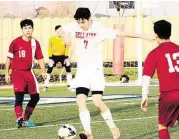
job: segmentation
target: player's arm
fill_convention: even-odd
[[[65,52],[66,58],[68,57],[67,61],[68,59],[67,63],[68,63],[69,63],[69,64],[67,64],[68,65],[71,63],[70,62],[70,60],[73,55],[75,51],[75,48],[74,41],[73,39],[71,44],[73,44],[71,46],[67,46],[67,48]],[[67,55],[68,55],[68,56],[67,57]]]
[[[11,63],[11,60],[8,56],[6,61],[5,68],[5,79],[6,83],[10,83],[11,79],[10,81],[10,76],[9,71]]]
[[[155,51],[151,51],[146,58],[144,64],[143,71],[142,86],[142,95],[141,108],[143,111],[147,111],[148,103],[149,87],[151,78],[152,78],[155,72],[156,67],[157,63],[157,60],[156,55],[158,55],[153,52]]]
[[[70,44],[71,46],[71,35],[66,33],[60,28],[56,30],[56,33],[58,37],[60,37],[64,38],[64,43],[69,46]]]
[[[48,63],[49,67],[53,67],[54,63],[54,61],[52,57],[52,45],[51,38],[49,39],[48,50],[48,55],[49,59]]]
[[[142,80],[143,81],[142,86],[142,95],[141,108],[143,111],[147,111],[148,103],[149,88],[151,77],[146,75],[143,75]]]
[[[65,55],[68,59],[69,55],[69,46],[67,45],[65,45]]]
[[[69,46],[65,44],[65,56],[64,65],[65,63],[67,67],[68,66],[70,65],[69,54]]]
[[[48,56],[50,60],[52,57],[52,47],[51,38],[49,39],[48,48]]]
[[[42,75],[45,80],[46,78],[46,72],[44,59],[39,59],[38,62],[40,67],[42,71]]]
[[[36,45],[36,50],[35,57],[38,61],[38,63],[42,71],[42,76],[45,80],[46,78],[46,74],[45,63],[43,57],[42,51],[40,45],[38,41],[36,41],[37,47]]]
[[[121,31],[114,29],[102,26],[99,28],[101,32],[101,37],[105,39],[115,39],[117,37],[122,37],[135,38],[139,38],[149,40],[151,41],[154,40],[154,36],[152,35],[141,34],[137,33],[133,33]]]
[[[64,43],[69,46],[71,46],[72,42],[72,34],[76,33],[75,32],[76,27],[76,23],[74,22],[70,23],[67,23],[69,24],[63,25],[60,29],[59,27],[56,31],[57,36],[65,38],[64,39]]]
[[[135,33],[127,32],[119,31],[117,35],[117,37],[122,37],[135,38],[139,38],[147,40],[152,41],[155,39],[154,36],[155,35],[150,35]]]
[[[16,42],[12,41],[9,47],[7,58],[5,65],[5,81],[8,83],[10,83],[11,79],[10,78],[9,70],[11,65],[11,61],[14,57],[14,49],[15,43]]]
[[[63,37],[64,38],[67,34],[64,32],[62,28],[60,28],[56,30],[56,33],[58,37]]]

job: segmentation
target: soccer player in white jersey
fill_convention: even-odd
[[[94,105],[99,108],[102,116],[111,130],[114,139],[118,139],[120,136],[119,128],[114,124],[112,116],[110,110],[103,101],[102,98],[105,87],[105,80],[103,70],[103,61],[102,44],[104,40],[109,38],[113,39],[116,37],[128,37],[137,38],[150,39],[146,36],[137,34],[121,32],[117,30],[111,29],[99,24],[93,22],[89,8],[78,8],[74,16],[74,17],[77,22],[73,22],[62,26],[58,31],[59,35],[64,37],[64,41],[68,44],[70,40],[70,37],[74,37],[75,43],[75,48],[77,59],[77,70],[75,78],[70,85],[72,87],[76,87],[77,104],[79,108],[79,116],[85,131],[79,134],[81,139],[93,139],[93,137],[90,122],[90,114],[87,107],[86,102],[88,95],[89,91],[91,91]]]

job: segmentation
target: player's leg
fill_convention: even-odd
[[[48,65],[47,70],[47,77],[44,82],[45,83],[44,90],[42,91],[47,92],[48,91],[48,87],[51,75],[53,68],[54,67],[49,67]]]
[[[81,139],[91,139],[93,138],[91,128],[91,121],[90,114],[87,107],[86,102],[87,97],[89,92],[89,89],[87,88],[82,87],[78,87],[77,89],[76,87],[77,103],[79,110],[79,116],[85,132],[80,133],[79,135]]]
[[[26,85],[24,80],[25,74],[24,76],[23,71],[13,70],[12,71],[12,80],[14,91],[15,97],[15,101],[14,110],[16,117],[16,124],[18,128],[22,127],[23,117],[22,119],[23,108],[22,104],[24,99],[24,89]],[[20,77],[22,78],[19,78]]]
[[[158,133],[159,139],[165,139],[163,138],[170,139],[170,136],[168,130],[168,126],[167,128],[168,120],[164,117],[167,117],[168,114],[167,111],[169,105],[167,104],[165,104],[165,97],[161,97],[164,95],[160,95],[159,103],[158,108],[159,109],[158,112],[158,116],[159,128]]]
[[[53,71],[53,67],[55,67],[57,62],[56,63],[56,59],[53,55],[51,60],[49,60],[49,61],[47,69],[47,78],[46,78],[44,83],[45,85],[43,91],[46,92],[48,91],[48,87],[51,75],[52,71]]]
[[[63,68],[64,66],[66,71],[66,75],[68,87],[69,91],[70,89],[70,83],[72,79],[71,69],[70,64],[70,62],[65,63],[66,56],[65,58],[65,56],[61,56],[60,63],[61,61]]]
[[[118,129],[114,122],[112,116],[110,109],[109,109],[103,101],[102,98],[103,91],[92,91],[92,97],[94,105],[99,108],[100,111],[102,116],[104,119],[106,123],[110,129],[113,135],[113,139],[118,139],[120,136],[119,127]]]
[[[90,119],[90,114],[87,107],[86,102],[87,97],[89,92],[90,85],[89,83],[88,74],[85,74],[89,72],[84,69],[80,69],[82,70],[77,70],[75,77],[72,82],[71,86],[72,86],[76,88],[77,103],[79,110],[79,116],[82,124],[84,128],[84,132],[79,133],[80,138],[83,139],[93,139],[90,122],[91,118]]]
[[[92,97],[94,105],[99,108],[100,111],[102,116],[110,129],[112,133],[113,137],[113,139],[118,139],[120,136],[119,127],[118,129],[114,122],[112,116],[110,109],[109,109],[103,101],[102,98],[105,87],[105,80],[102,72],[98,71],[97,72],[93,74],[91,82]]]
[[[33,72],[34,71],[32,71],[28,73],[27,78],[28,88],[28,92],[30,96],[30,99],[26,107],[24,115],[24,120],[25,126],[29,127],[33,127],[36,126],[29,121],[29,120],[40,98],[39,95],[39,89],[37,81]]]
[[[24,120],[25,126],[30,127],[35,127],[35,124],[31,123],[29,120],[37,104],[39,100],[40,99],[39,94],[31,94],[30,97],[30,99],[26,107],[24,115]]]
[[[48,87],[51,75],[53,68],[54,67],[49,67],[48,65],[47,70],[47,77],[44,82],[45,85],[43,91],[46,92],[48,91]]]
[[[67,79],[68,88],[70,88],[70,83],[72,79],[71,68],[70,66],[65,66],[66,71],[66,75]]]
[[[16,125],[18,128],[22,127],[23,120],[22,116],[23,110],[23,106],[22,105],[24,98],[24,92],[15,92],[15,104],[14,109],[16,116]]]
[[[168,127],[163,125],[159,124],[159,139],[170,139],[170,136],[168,131]]]
[[[179,92],[175,91],[171,92],[167,92],[161,93],[159,100],[158,110],[159,120],[158,118],[159,124],[159,139],[170,139],[170,135],[168,131],[168,127],[173,127],[177,120],[179,116],[179,108],[178,110],[179,102]]]

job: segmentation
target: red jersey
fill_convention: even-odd
[[[159,81],[160,91],[161,92],[166,92],[175,90],[179,90],[179,46],[171,42],[165,42],[159,45],[159,46],[149,53],[145,61],[143,71],[143,75],[147,75],[148,76],[153,77],[156,69]]]
[[[34,58],[38,60],[43,58],[43,57],[39,42],[38,41],[34,39],[34,44],[32,40],[32,39],[28,41],[23,40],[21,35],[20,37],[19,37],[12,41],[9,48],[8,57],[11,58],[11,67],[12,69],[23,70],[30,70],[32,67]]]

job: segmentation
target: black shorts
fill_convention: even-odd
[[[76,96],[79,94],[83,94],[87,96],[88,96],[88,94],[90,91],[88,88],[83,87],[79,87],[77,88],[76,89]],[[92,95],[99,94],[103,95],[103,91],[92,91],[91,90]]]

